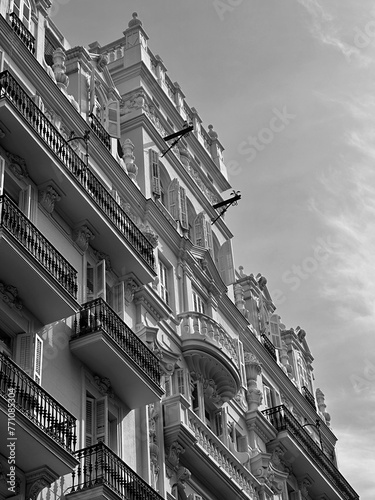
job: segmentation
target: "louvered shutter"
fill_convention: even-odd
[[[124,320],[124,302],[125,298],[124,293],[124,282],[122,281],[113,286],[113,297],[112,302],[113,300],[112,306],[116,313]]]
[[[94,424],[95,426],[94,419],[95,401],[93,398],[87,397],[86,400],[86,411],[85,434],[85,445],[86,447],[90,446],[94,444]]]
[[[95,427],[96,433],[96,442],[103,442],[107,445],[108,427],[108,416],[107,399],[108,398],[105,397],[95,400],[95,404],[96,428]]]
[[[188,224],[188,218],[187,207],[186,192],[184,188],[180,186],[180,195],[179,199],[180,205],[180,219],[181,225],[184,229],[188,229],[189,225]]]
[[[271,340],[274,346],[279,349],[281,348],[281,339],[279,321],[279,316],[275,314],[271,316],[270,321],[270,328]]]
[[[238,341],[238,356],[240,368],[241,378],[241,385],[246,389],[247,389],[247,385],[246,372],[244,358],[243,344],[239,339]]]
[[[174,179],[170,184],[168,188],[169,211],[174,219],[176,220],[180,220],[180,204],[179,200],[180,196],[180,188],[179,184],[178,179]]]
[[[39,335],[35,334],[34,345],[34,351],[33,374],[33,379],[41,386],[42,371],[43,349],[43,341]]]
[[[32,334],[29,333],[17,334],[17,362],[22,369],[29,375],[32,376],[32,364],[31,360],[32,344]]]
[[[152,192],[158,199],[161,195],[160,176],[159,154],[155,150],[151,149],[149,151],[150,170],[151,180]]]
[[[223,281],[227,286],[233,284],[235,280],[234,264],[233,260],[232,249],[230,240],[227,240],[220,248],[217,257],[218,266],[218,270]]]
[[[0,158],[0,196],[3,195],[4,189],[4,184],[5,166],[5,161],[3,157],[1,155]]]
[[[207,221],[205,218],[206,234],[206,247],[205,247],[210,253],[213,258],[213,245],[212,230],[210,221]]]
[[[196,216],[196,217],[194,221],[195,243],[197,246],[206,247],[206,239],[207,241],[206,232],[206,227],[205,222],[204,215],[205,214],[201,213]]]
[[[101,298],[106,301],[106,268],[105,261],[104,259],[97,263],[95,270],[96,271],[95,288],[95,294],[96,298]]]
[[[120,121],[119,102],[117,101],[113,101],[108,104],[108,132],[111,137],[120,138]]]

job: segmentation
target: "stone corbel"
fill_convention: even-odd
[[[55,203],[61,200],[61,193],[55,186],[53,181],[44,184],[38,187],[38,200],[40,205],[50,214],[54,211]]]
[[[244,355],[247,386],[247,400],[249,411],[255,410],[259,407],[262,402],[263,397],[262,392],[258,389],[257,384],[257,378],[261,373],[261,364],[259,360],[252,353],[244,351]]]
[[[8,167],[9,169],[17,179],[22,180],[23,180],[29,177],[29,174],[27,168],[25,159],[17,155],[10,153],[7,151],[5,151],[6,156],[8,161]]]
[[[309,497],[309,490],[313,483],[313,481],[309,476],[305,475],[303,478],[299,478],[298,480],[298,484],[302,499],[308,499]]]
[[[45,488],[50,486],[58,477],[53,471],[46,466],[45,467],[32,471],[26,474],[26,494],[25,496],[27,500],[36,500],[40,492]]]
[[[129,278],[125,280],[124,287],[124,292],[126,304],[128,305],[132,302],[134,298],[134,294],[138,287],[138,285],[136,281],[132,278]]]
[[[84,223],[75,228],[73,232],[73,240],[77,245],[83,252],[86,252],[89,246],[91,239],[92,241],[95,237],[93,230],[90,228],[88,224]]]

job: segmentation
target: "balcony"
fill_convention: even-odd
[[[109,150],[111,149],[111,141],[110,136],[108,133],[104,128],[101,123],[92,112],[89,115],[89,123],[90,127],[98,137],[105,147]]]
[[[160,385],[160,366],[159,361],[153,353],[132,331],[110,307],[101,299],[96,299],[82,306],[82,310],[75,316],[75,331],[70,343],[71,351],[87,366],[96,374],[109,378],[113,391],[125,402],[129,409],[134,409],[159,400],[164,393]]]
[[[77,273],[64,257],[49,242],[7,196],[3,194],[0,198],[0,257],[1,263],[0,280],[17,288],[21,301],[42,323],[46,324],[70,315],[78,310],[79,305],[76,301],[77,293]]]
[[[35,54],[35,39],[33,35],[29,31],[18,17],[14,12],[9,14],[9,19],[11,27],[14,32],[33,55]]]
[[[184,452],[180,455],[180,463],[189,469],[196,478],[210,485],[212,496],[218,500],[224,500],[230,498],[258,499],[256,492],[260,485],[250,471],[238,459],[189,407],[188,401],[180,394],[163,400],[164,420],[164,432],[167,445],[177,441],[184,448]],[[243,452],[241,455],[247,455],[247,460],[250,456]]]
[[[235,340],[231,338],[222,326],[206,315],[195,312],[187,312],[177,316],[181,323],[181,330],[182,352],[191,372],[201,373],[205,378],[215,380],[217,394],[221,397],[223,402],[230,400],[236,395],[240,387],[241,380],[238,353]]]
[[[78,464],[73,454],[76,441],[76,419],[9,358],[0,352],[0,428],[4,430],[0,445],[0,454],[9,457],[9,450],[7,446],[14,438],[17,467],[26,472],[48,465],[57,476],[61,476],[71,471]],[[15,421],[9,420],[10,410],[12,402],[15,407]]]
[[[306,386],[302,386],[302,392],[305,398],[312,408],[316,411],[316,407],[315,400],[314,396],[313,396]]]
[[[102,442],[76,452],[75,456],[79,462],[77,469],[72,474],[72,488],[66,498],[80,498],[84,493],[84,497],[93,500],[121,499],[126,500],[163,500],[161,496],[154,490],[135,472]]]
[[[310,494],[313,498],[325,494],[334,500],[358,500],[359,496],[357,494],[333,464],[298,421],[285,406],[281,405],[276,407],[267,409],[262,412],[279,433],[276,440],[282,442],[288,451],[289,455],[294,458],[293,465],[293,471],[296,476],[307,474],[312,478],[313,482]]]
[[[268,353],[274,360],[275,361],[277,361],[276,349],[275,347],[265,334],[261,334],[262,341],[261,342],[264,347]]]
[[[28,173],[36,185],[41,185],[52,181],[63,194],[55,209],[62,212],[67,219],[71,221],[73,226],[78,226],[88,220],[93,230],[95,239],[95,248],[100,249],[111,248],[111,266],[121,274],[132,271],[142,282],[149,282],[155,278],[153,248],[151,244],[116,201],[101,181],[90,169],[30,98],[22,87],[9,72],[0,73],[0,110],[2,127],[6,133],[0,142],[2,147],[15,154],[21,153],[27,164]],[[22,152],[19,150],[22,143]]]

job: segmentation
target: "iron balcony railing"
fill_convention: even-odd
[[[262,343],[265,348],[267,351],[276,362],[277,360],[276,349],[275,347],[265,334],[261,334],[262,339]]]
[[[81,311],[76,314],[75,321],[75,331],[73,339],[102,330],[112,338],[120,347],[142,370],[154,382],[159,385],[161,376],[159,360],[154,354],[135,334],[111,308],[102,298],[98,298],[81,306]]]
[[[8,401],[10,393],[14,397],[15,406],[22,414],[43,431],[52,439],[70,453],[73,453],[76,445],[76,419],[67,411],[61,405],[9,358],[4,353],[0,353],[0,396]]]
[[[313,395],[306,386],[302,386],[302,391],[304,396],[307,401],[312,407],[316,412],[316,408],[315,399]]]
[[[19,244],[43,266],[63,287],[68,293],[76,299],[78,287],[77,282],[77,273],[65,258],[49,242],[31,222],[19,209],[8,196],[2,195],[0,198],[0,227],[4,229],[14,237]]]
[[[96,116],[91,112],[89,115],[89,124],[91,128],[101,141],[108,150],[112,149],[111,148],[111,145],[110,136]]]
[[[289,410],[283,405],[261,411],[267,418],[277,431],[287,430],[305,451],[314,461],[318,466],[322,472],[340,492],[346,500],[358,500],[359,496],[341,474],[330,460],[319,447]]]
[[[16,14],[13,12],[9,14],[9,18],[12,29],[32,54],[35,54],[35,39],[33,35],[29,31]]]
[[[106,486],[122,499],[131,500],[135,499],[140,500],[163,500],[161,496],[150,486],[109,448],[102,442],[76,452],[75,456],[80,463],[72,474],[72,484],[71,493],[77,492],[94,488],[102,485]]]
[[[29,97],[25,91],[9,71],[0,72],[0,99],[5,98],[13,105],[49,148],[71,174],[100,209],[107,217],[110,222],[132,246],[150,267],[154,270],[154,257],[153,248],[151,244],[116,201],[101,182],[85,164],[68,143]]]

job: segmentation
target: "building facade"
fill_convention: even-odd
[[[59,500],[111,499],[224,500],[355,500],[359,497],[336,468],[335,441],[322,392],[314,387],[311,355],[303,328],[285,328],[276,312],[264,277],[234,270],[231,232],[214,206],[224,201],[229,185],[221,142],[210,124],[206,130],[196,109],[188,105],[180,85],[170,79],[162,59],[150,51],[147,33],[135,12],[122,36],[106,46],[71,47],[48,16],[50,0],[0,0],[0,498]]]

